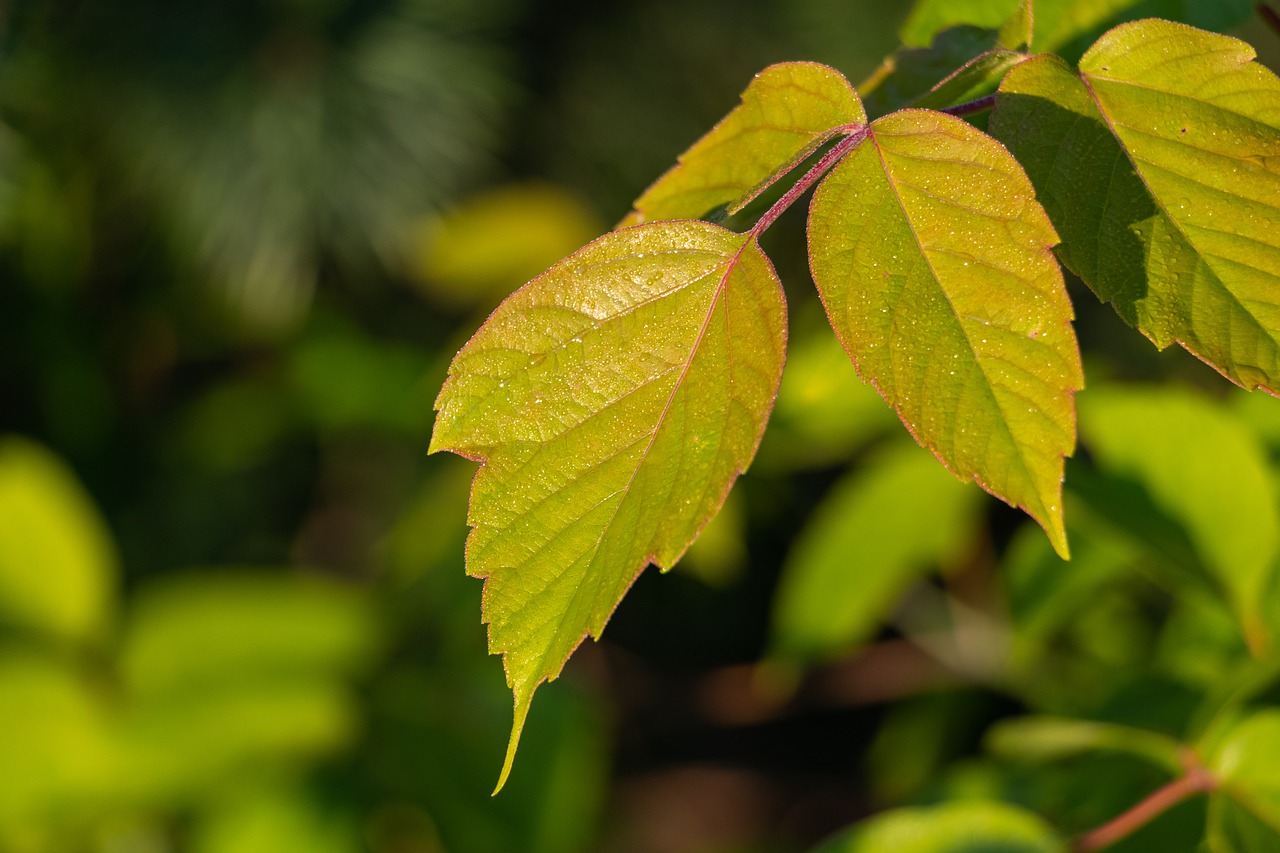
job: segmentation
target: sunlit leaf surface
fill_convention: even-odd
[[[873,122],[866,141],[837,166],[814,194],[809,224],[811,269],[834,328],[865,381],[873,382],[915,437],[960,477],[974,480],[1007,502],[1024,508],[1045,528],[1059,553],[1067,552],[1060,498],[1064,456],[1073,451],[1075,435],[1073,392],[1082,386],[1081,367],[1063,278],[1050,250],[1057,238],[1020,166],[996,142],[957,118],[912,109]]]
[[[866,120],[861,104],[850,83],[836,70],[816,63],[798,62],[773,65],[758,74],[742,95],[742,103],[680,157],[679,163],[664,175],[635,202],[635,209],[623,224],[666,219],[701,217],[722,206],[738,207],[749,202],[772,176],[787,170],[813,151],[840,126],[862,123]]]
[[[649,561],[669,569],[719,507],[730,485],[754,454],[780,380],[785,334],[785,309],[777,276],[752,240],[705,223],[657,222],[605,235],[510,296],[455,358],[437,403],[438,417],[431,446],[484,461],[472,488],[467,572],[486,579],[483,603],[492,653],[502,653],[517,707],[505,778],[532,694],[540,682],[557,676],[569,654],[587,635],[598,636],[621,597]]]
[[[1280,389],[1280,115],[1280,79],[1253,60],[1253,49],[1241,41],[1154,19],[1116,27],[1085,54],[1078,74],[1054,57],[1040,57],[1013,70],[1003,84],[990,129],[1022,162],[1063,239],[1059,257],[1103,299],[1161,348],[1177,342],[1245,388]]]

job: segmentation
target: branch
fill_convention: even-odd
[[[991,109],[995,105],[996,96],[994,93],[978,99],[938,110],[954,116],[961,117],[974,114]]]
[[[867,125],[858,125],[850,128],[851,132],[829,150],[776,202],[764,213],[750,231],[753,238],[758,240],[760,235],[772,225],[783,212],[820,179],[847,154],[855,148],[866,138],[868,130]]]
[[[1072,850],[1084,853],[1101,850],[1125,838],[1177,804],[1196,794],[1211,791],[1216,785],[1216,780],[1205,768],[1193,767],[1183,776],[1169,783],[1114,819],[1078,837],[1072,845]]]

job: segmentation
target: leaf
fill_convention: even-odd
[[[1255,52],[1244,42],[1153,19],[1111,30],[1086,53],[1076,74],[1054,57],[1041,57],[1018,66],[1004,80],[990,127],[1023,163],[1063,240],[1059,257],[1126,320],[1161,348],[1177,342],[1244,388],[1280,389],[1280,184],[1280,79],[1252,60]]]
[[[508,298],[456,357],[437,401],[438,416],[430,450],[449,450],[484,462],[474,481],[469,516],[468,573],[486,579],[483,602],[492,653],[501,653],[516,703],[512,737],[499,786],[505,780],[532,695],[542,681],[556,677],[570,653],[588,634],[597,638],[626,590],[649,561],[669,569],[720,506],[730,485],[753,457],[779,385],[785,341],[785,307],[777,275],[752,239],[703,222],[656,222],[608,234],[583,248]]]
[[[902,47],[886,58],[879,68],[858,87],[869,115],[879,117],[906,106],[912,105],[977,57],[988,54],[997,48],[997,32],[963,25],[941,31],[927,47]]]
[[[940,82],[927,93],[911,102],[913,107],[940,109],[959,104],[990,94],[1011,68],[1025,58],[1024,54],[998,47],[975,57],[955,72]]]
[[[129,704],[121,716],[119,752],[127,768],[115,784],[118,791],[141,801],[182,802],[226,781],[251,762],[307,759],[328,754],[350,742],[358,728],[359,712],[348,682],[351,673],[365,667],[377,645],[377,627],[364,597],[356,589],[287,574],[222,570],[216,573],[180,574],[150,584],[139,593],[122,640],[118,669]]]
[[[1064,844],[1037,816],[1020,808],[999,802],[967,801],[929,807],[896,809],[875,817],[821,845],[814,853],[969,853],[1057,853]]]
[[[821,657],[844,651],[867,639],[914,578],[940,564],[954,563],[969,542],[981,493],[967,488],[940,468],[932,457],[906,443],[842,480],[825,499],[809,524],[800,535],[784,567],[775,601],[773,620],[773,645],[778,653],[789,657]]]
[[[1125,577],[1135,558],[1135,549],[1115,535],[1109,535],[1092,519],[1088,506],[1080,504],[1070,489],[1066,496],[1068,534],[1072,545],[1072,558],[1069,566],[1059,558],[1045,539],[1028,525],[1019,530],[1006,550],[1000,573],[1008,605],[1011,636],[1009,663],[1012,670],[1036,677],[1043,672],[1043,663],[1061,632],[1076,623],[1082,613],[1093,605],[1101,591]],[[1077,471],[1070,471],[1066,481],[1075,486]],[[1058,688],[1063,679],[1050,676],[1051,687]]]
[[[677,164],[644,192],[620,226],[658,220],[702,217],[725,205],[732,214],[750,202],[776,178],[791,170],[843,127],[864,124],[867,118],[853,88],[838,71],[818,63],[797,62],[772,65],[760,72],[742,94],[742,103],[681,156]]]
[[[839,343],[827,330],[825,318],[820,318],[821,328],[813,334],[800,334],[793,319],[785,370],[768,430],[764,438],[756,464],[758,469],[779,470],[828,467],[848,461],[854,452],[874,439],[897,427],[898,422],[876,392],[860,380]]]
[[[1080,409],[1081,432],[1100,468],[1139,480],[1159,508],[1180,522],[1243,622],[1245,636],[1256,650],[1266,643],[1265,627],[1259,607],[1264,603],[1280,536],[1277,502],[1267,470],[1267,458],[1256,437],[1224,407],[1185,391],[1128,388],[1086,394]]]
[[[1207,849],[1212,853],[1270,853],[1280,848],[1280,831],[1270,826],[1228,796],[1213,793],[1210,798],[1206,831]]]
[[[1280,710],[1266,709],[1246,718],[1223,740],[1209,764],[1219,780],[1219,792],[1229,796],[1275,831],[1280,831],[1280,763],[1275,759],[1280,753]]]
[[[831,323],[863,379],[874,384],[914,436],[960,478],[974,480],[1005,501],[1024,508],[1044,527],[1059,553],[1068,551],[1060,506],[1063,459],[1075,446],[1073,393],[1083,382],[1067,293],[1050,247],[1057,239],[1019,165],[996,142],[960,120],[944,114],[913,110],[896,113],[873,122],[864,141],[829,174],[813,196],[809,224],[810,266]]]
[[[1031,0],[1024,1],[998,31],[967,26],[953,27],[938,32],[928,48],[903,47],[893,53],[859,89],[871,114],[879,116],[905,106],[940,109],[984,96],[993,92],[1010,67],[1025,58],[1024,52],[1031,37]]]
[[[1085,753],[1105,751],[1136,756],[1176,776],[1182,775],[1185,769],[1182,761],[1183,747],[1178,741],[1160,733],[1116,724],[1049,716],[1024,716],[998,722],[987,734],[986,745],[993,753],[1018,761],[1055,761]]]
[[[1039,53],[1056,53],[1070,59],[1078,56],[1090,39],[1109,27],[1139,18],[1158,17],[1179,20],[1197,27],[1221,31],[1237,26],[1251,17],[1253,4],[1250,0],[1034,0],[1034,25],[1031,43]],[[1013,28],[1019,14],[1020,0],[917,0],[900,32],[903,44],[923,46],[945,29],[959,25],[970,25],[1007,31]]]
[[[1016,9],[1008,19],[1002,24],[998,33],[998,45],[1010,51],[1019,51],[1029,49],[1033,41],[1034,29],[1034,13],[1032,0],[1021,0]]]
[[[144,698],[183,692],[193,687],[204,688],[216,682],[250,681],[269,674],[300,673],[328,676],[360,668],[374,653],[377,631],[366,600],[354,589],[287,574],[224,569],[217,572],[180,574],[149,585],[138,593],[121,645],[119,669],[131,695]]]
[[[961,25],[969,25],[994,30],[1003,26],[1019,8],[1019,0],[926,0],[917,0],[898,34],[905,46],[926,46],[943,31]],[[1037,13],[1045,0],[1040,0],[1036,4]]]
[[[600,234],[601,227],[584,203],[568,191],[550,183],[514,183],[495,188],[468,198],[446,214],[426,218],[415,224],[408,271],[434,300],[446,306],[464,308],[479,304],[487,308],[562,257]]]
[[[40,445],[13,437],[0,440],[0,625],[5,622],[81,641],[99,638],[112,619],[117,578],[117,559],[110,533],[90,497],[64,463]]]
[[[8,842],[15,827],[38,825],[53,827],[66,824],[68,816],[114,791],[113,755],[108,716],[90,685],[65,663],[10,645],[0,649],[0,750],[5,770],[0,776],[0,839]]]

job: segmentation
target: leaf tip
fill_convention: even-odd
[[[1053,507],[1046,519],[1040,522],[1058,556],[1065,561],[1070,561],[1070,551],[1063,516],[1062,509]]]
[[[496,785],[490,796],[495,796],[503,789],[511,772],[522,732],[531,703],[532,692],[522,693],[518,691],[515,696],[513,723],[503,765]]]

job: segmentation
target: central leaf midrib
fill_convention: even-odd
[[[874,132],[867,133],[879,157],[891,191],[911,235],[935,283],[951,310],[950,315],[959,329],[974,363],[983,377],[982,388],[1001,415],[999,420],[1001,428],[1015,449],[1025,482],[1034,484],[1035,479],[1022,446],[1013,435],[1006,412],[997,395],[982,360],[978,356],[975,347],[950,295],[945,288],[928,252],[921,241],[905,203],[896,185],[891,168]],[[1031,497],[1040,505],[1038,512],[1044,512],[1043,501],[1033,485]],[[916,159],[906,155],[898,154],[905,159]],[[953,437],[951,444],[954,452],[955,442]],[[981,485],[986,485],[980,480],[974,480]]]
[[[728,281],[741,257],[752,241],[748,239],[732,254],[725,259],[724,271],[708,305],[704,319],[690,347],[689,354],[660,414],[655,421],[649,440],[627,482],[619,491],[621,495],[608,520],[602,525],[595,542],[584,551],[592,553],[583,575],[594,572],[600,553],[600,546],[629,496],[641,469],[646,465],[649,455],[702,343],[719,301],[723,298]],[[570,615],[577,607],[584,592],[590,585],[579,584],[568,603],[559,616],[559,624],[555,630],[555,635],[562,633]],[[548,646],[537,658],[539,674],[545,673],[551,650]],[[651,555],[641,555],[641,563],[635,571],[637,576],[647,566]],[[574,640],[580,641],[591,633],[592,627],[589,623],[582,635]]]

